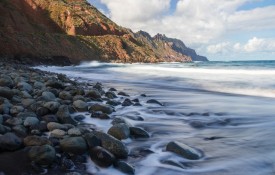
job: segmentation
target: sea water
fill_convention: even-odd
[[[84,63],[78,66],[58,67],[38,67],[44,70],[66,74],[74,79],[79,79],[83,81],[102,82],[105,87],[114,87],[119,91],[123,91],[129,94],[131,99],[138,98],[143,106],[140,107],[124,107],[118,106],[112,117],[118,116],[123,117],[132,125],[142,127],[150,133],[150,139],[129,139],[123,141],[130,150],[130,155],[127,161],[134,166],[138,175],[170,174],[177,175],[185,174],[218,175],[224,174],[233,175],[252,175],[275,174],[275,61],[237,61],[233,62],[196,62],[192,63],[124,64],[101,63],[97,62]],[[178,141],[186,144],[203,152],[203,158],[198,160],[189,160],[165,151],[166,144],[170,141]],[[84,122],[97,125],[101,129],[106,132],[111,125],[109,121],[103,121],[87,117]],[[122,174],[113,168],[103,169],[94,168],[94,164],[90,163],[88,171],[97,174]],[[162,102],[164,106],[145,103],[150,99],[155,99]],[[143,117],[143,121],[134,120],[139,117]],[[148,97],[141,97],[140,94],[146,94]]]

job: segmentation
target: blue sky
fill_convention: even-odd
[[[160,33],[166,34],[166,36],[180,39],[188,46],[195,49],[201,55],[207,56],[211,60],[253,60],[257,59],[264,60],[275,60],[275,0],[185,0],[90,0],[88,1],[119,25],[132,29],[134,31],[144,30],[153,35]]]

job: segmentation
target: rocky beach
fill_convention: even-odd
[[[133,99],[125,92],[117,92],[115,88],[109,88],[105,87],[99,82],[87,82],[73,81],[63,74],[57,74],[43,71],[19,64],[5,63],[1,62],[0,89],[0,170],[3,175],[22,174],[66,174],[70,175],[85,174],[90,174],[86,171],[87,163],[87,159],[92,160],[96,166],[106,168],[112,166],[126,174],[135,174],[135,169],[131,164],[127,163],[127,158],[131,153],[124,142],[120,141],[128,138],[135,139],[150,139],[150,134],[141,127],[134,127],[122,118],[118,116],[113,116],[114,106],[141,106],[138,98]],[[193,160],[201,158],[202,154],[196,150],[186,145],[176,142],[170,142],[167,146],[167,151],[174,152],[186,158]],[[112,125],[106,133],[95,126],[81,121],[86,117],[97,118],[101,120],[111,120]],[[158,105],[163,105],[155,99],[149,99],[147,103],[154,103]],[[141,94],[140,98],[144,98],[146,94]]]

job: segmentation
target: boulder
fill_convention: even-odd
[[[116,158],[120,158],[122,159],[127,158],[128,154],[128,150],[126,146],[120,141],[113,137],[105,133],[99,132],[97,131],[93,131],[93,133],[97,138],[101,140],[101,143],[102,147],[106,149],[110,152],[116,156]]]
[[[108,134],[109,134],[116,138],[120,140],[125,139],[127,139],[129,137],[130,133],[130,131],[128,125],[124,124],[125,123],[121,123],[119,124],[114,125],[108,130]]]
[[[131,124],[127,122],[124,118],[118,117],[116,117],[116,119],[115,117],[111,123],[113,125],[119,124],[122,123],[127,124],[129,128],[131,125]]]
[[[89,109],[89,112],[98,111],[100,111],[107,114],[110,114],[114,111],[112,107],[108,105],[101,104],[95,103],[97,104],[93,104]]]
[[[43,145],[41,146],[32,146],[29,151],[28,155],[31,160],[40,165],[49,165],[53,163],[56,157],[56,153],[54,148],[52,146],[48,145]]]
[[[51,131],[57,129],[64,130],[64,131],[68,130],[67,126],[64,125],[59,123],[53,122],[49,122],[47,125],[48,130]]]
[[[46,116],[42,116],[42,120],[48,123],[51,122],[58,122],[58,120],[56,116],[54,115],[44,115]]]
[[[106,104],[113,106],[117,106],[121,104],[121,102],[114,100],[108,100]]]
[[[132,136],[135,138],[149,138],[150,136],[148,132],[143,129],[139,127],[131,127],[129,128],[130,130],[131,137]]]
[[[60,141],[60,146],[63,151],[68,153],[77,154],[82,154],[86,152],[88,148],[85,140],[81,137],[70,137],[68,138],[64,138],[64,139]]]
[[[50,110],[50,112],[55,113],[56,113],[60,106],[60,103],[52,101],[48,102],[47,102],[42,106]]]
[[[46,137],[34,136],[28,136],[26,137],[25,137],[23,141],[25,146],[38,146],[47,145],[45,144],[51,145],[51,143]]]
[[[99,146],[97,146],[95,147],[91,149],[90,149],[89,153],[92,160],[98,165],[102,167],[108,167],[112,165],[114,163],[115,159],[114,155],[105,149]]]
[[[147,101],[147,103],[151,103],[160,105],[161,106],[165,106],[163,104],[158,101],[154,99],[151,99]]]
[[[72,128],[68,130],[68,134],[71,136],[81,136],[82,134],[80,130],[81,129],[76,128]]]
[[[42,96],[43,100],[48,101],[55,101],[56,97],[52,92],[45,91],[44,93],[43,91],[41,98]]]
[[[27,127],[31,127],[36,125],[39,124],[39,120],[35,117],[27,117],[24,122],[24,126]]]
[[[72,96],[69,92],[65,91],[61,91],[59,94],[59,98],[65,100],[72,100]]]
[[[2,150],[13,151],[18,149],[21,148],[22,144],[22,140],[17,136],[13,133],[7,133],[1,136],[0,137],[0,150]]]
[[[129,95],[124,92],[119,92],[118,95],[129,97]]]
[[[202,156],[201,152],[200,152],[197,150],[185,144],[179,142],[173,141],[171,142],[169,142],[166,147],[166,150],[177,154],[178,155],[183,157],[187,159],[194,160],[200,159]]]
[[[134,175],[135,173],[135,169],[129,164],[123,161],[118,161],[114,163],[114,167],[124,173],[128,175]]]
[[[101,98],[101,95],[97,89],[91,89],[93,90],[89,90],[86,94],[85,96],[90,98],[97,99]]]
[[[64,138],[64,136],[68,133],[66,131],[58,129],[55,129],[51,131],[50,134],[51,137],[60,138]]]
[[[123,101],[122,106],[129,106],[133,105],[132,101],[129,99],[127,98]]]
[[[77,111],[82,112],[84,112],[88,110],[88,104],[85,102],[81,100],[77,100],[73,102],[73,106],[75,107]]]
[[[100,111],[95,111],[97,112],[91,112],[91,117],[93,118],[106,119],[110,119],[110,116],[107,114]]]
[[[62,124],[66,123],[75,125],[76,123],[77,122],[73,120],[70,115],[69,107],[66,105],[61,105],[58,110],[56,114],[56,115],[61,123],[64,123]]]
[[[105,96],[110,99],[112,99],[117,98],[117,97],[115,93],[111,91],[109,91],[105,93]]]
[[[6,87],[0,87],[0,97],[3,97],[8,99],[12,99],[12,98],[14,94],[12,90],[10,88]]]

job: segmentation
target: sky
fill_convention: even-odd
[[[129,28],[136,32],[140,30],[144,30],[153,36],[158,33],[164,34],[168,37],[181,39],[188,47],[195,49],[198,54],[208,57],[209,60],[218,61],[243,60],[275,60],[275,0],[89,0],[90,3],[96,7],[109,18],[121,26]]]

